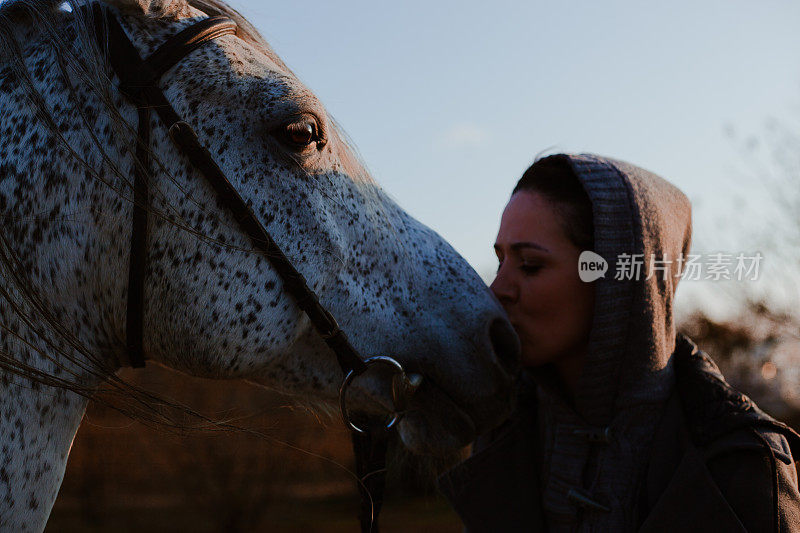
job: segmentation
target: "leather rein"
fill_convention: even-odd
[[[382,504],[386,470],[385,465],[388,437],[399,417],[398,408],[419,384],[419,376],[408,377],[401,364],[391,357],[381,356],[362,359],[330,312],[321,303],[302,275],[285,255],[216,163],[208,149],[200,143],[193,128],[179,116],[158,85],[160,78],[183,58],[203,44],[219,37],[236,34],[237,24],[225,16],[212,16],[184,29],[164,42],[146,60],[142,58],[113,13],[99,3],[91,3],[92,17],[101,51],[108,42],[108,55],[112,69],[119,79],[119,91],[138,108],[138,126],[134,180],[133,222],[128,287],[126,334],[129,363],[133,367],[145,366],[143,343],[144,281],[147,264],[147,246],[149,192],[148,173],[151,130],[150,112],[154,110],[168,130],[170,138],[177,148],[208,181],[221,201],[234,217],[240,229],[248,235],[254,247],[266,257],[283,282],[284,289],[307,316],[315,329],[333,351],[345,376],[340,389],[340,405],[344,422],[351,430],[361,504],[359,515],[362,533],[376,533],[378,529],[377,518]],[[374,365],[386,365],[393,371],[392,389],[395,411],[389,421],[376,424],[369,421],[362,426],[356,424],[346,406],[346,392],[353,380]]]

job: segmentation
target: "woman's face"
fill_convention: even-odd
[[[523,366],[536,366],[552,362],[562,370],[571,367],[577,372],[585,357],[592,320],[594,303],[594,285],[579,280],[578,259],[582,251],[571,242],[564,232],[552,203],[538,192],[520,191],[513,195],[503,213],[499,230],[494,248],[500,264],[491,288],[505,309],[521,341]]]

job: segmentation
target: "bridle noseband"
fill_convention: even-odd
[[[268,260],[283,282],[285,289],[307,316],[315,329],[334,352],[345,376],[340,389],[340,405],[344,422],[351,430],[361,497],[360,521],[362,532],[378,532],[377,517],[381,506],[385,477],[385,460],[389,431],[394,428],[406,399],[419,385],[420,375],[407,376],[401,364],[392,357],[380,356],[362,359],[329,311],[321,305],[317,296],[261,224],[216,163],[207,148],[200,143],[194,130],[178,115],[158,85],[158,81],[169,69],[202,44],[219,37],[236,33],[237,24],[225,16],[213,16],[184,29],[168,39],[144,61],[115,16],[99,3],[92,3],[91,9],[100,48],[104,48],[106,30],[110,63],[120,82],[120,89],[126,98],[136,105],[138,112],[138,126],[134,183],[134,199],[126,331],[129,363],[134,367],[143,367],[145,363],[143,344],[144,284],[147,256],[147,207],[149,203],[148,179],[151,109],[157,113],[177,148],[208,181],[220,199],[255,246]],[[392,388],[395,411],[386,423],[357,425],[346,405],[346,393],[353,379],[375,365],[388,366],[394,373]]]

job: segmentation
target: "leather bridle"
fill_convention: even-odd
[[[147,58],[143,60],[115,15],[99,3],[91,3],[91,13],[101,51],[108,42],[108,55],[112,69],[119,79],[119,90],[138,109],[138,126],[134,183],[134,197],[126,329],[128,359],[132,367],[143,367],[146,361],[143,346],[144,282],[147,260],[147,207],[150,203],[148,178],[151,110],[159,116],[175,146],[209,182],[221,201],[231,213],[242,231],[248,235],[254,247],[266,257],[283,282],[284,288],[308,317],[314,328],[334,352],[345,376],[340,389],[340,406],[345,424],[351,429],[361,500],[359,516],[362,532],[378,532],[377,517],[381,506],[385,480],[385,459],[389,433],[395,426],[406,398],[419,384],[419,376],[408,377],[401,364],[391,357],[379,356],[363,359],[351,344],[331,313],[320,303],[318,297],[278,246],[221,170],[206,147],[200,143],[194,129],[178,115],[158,85],[159,79],[183,58],[204,43],[219,37],[237,33],[237,24],[225,16],[213,16],[184,29],[164,42]],[[392,390],[395,411],[388,422],[375,423],[369,420],[363,425],[357,425],[346,405],[346,393],[353,379],[374,365],[386,365],[393,371]]]

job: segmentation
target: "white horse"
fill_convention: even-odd
[[[165,74],[160,84],[174,108],[192,125],[232,183],[364,355],[392,355],[408,369],[426,376],[398,427],[403,442],[411,451],[437,453],[462,446],[509,414],[518,341],[498,304],[473,270],[443,239],[400,209],[369,177],[318,100],[302,85],[246,20],[219,0],[117,0],[110,6],[143,57],[176,32],[212,14],[226,14],[239,24],[238,32],[202,45]],[[59,488],[72,442],[90,397],[100,386],[133,395],[137,393],[115,375],[126,363],[125,330],[135,148],[136,109],[122,97],[82,11],[59,0],[10,0],[0,6],[0,437],[0,528],[4,531],[42,531]],[[250,379],[285,392],[324,403],[334,403],[342,375],[335,358],[283,287],[280,279],[217,202],[212,189],[174,148],[163,125],[152,115],[148,252],[143,343],[148,359],[197,376]],[[352,409],[392,408],[388,382],[374,375],[355,382]],[[375,117],[376,134],[391,126],[391,117]]]

